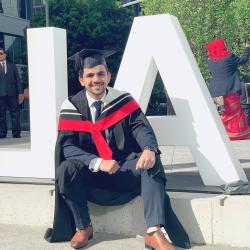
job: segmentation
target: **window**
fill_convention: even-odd
[[[22,38],[8,35],[4,35],[0,33],[0,47],[3,47],[7,51],[8,59],[12,62],[16,64],[23,64],[25,63],[25,59],[23,53],[24,42]],[[1,40],[2,38],[2,42]]]
[[[34,13],[35,13],[41,10],[41,9],[44,5],[44,1],[42,0],[33,0],[33,9]]]
[[[0,0],[0,13],[3,13],[2,0]]]
[[[0,0],[0,13],[4,13],[3,14],[15,17],[19,17],[22,18],[27,19],[27,15],[28,3],[30,3],[30,1],[28,0],[3,0],[5,1]]]

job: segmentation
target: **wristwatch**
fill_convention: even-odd
[[[143,150],[147,149],[148,150],[153,151],[151,152],[155,152],[155,154],[158,154],[159,151],[158,150],[155,146],[145,146]]]

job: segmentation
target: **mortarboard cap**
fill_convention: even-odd
[[[107,66],[105,58],[107,58],[117,52],[113,50],[107,50],[89,49],[84,49],[74,54],[67,59],[75,61],[75,69],[78,70],[82,69],[83,68],[91,68],[101,64]]]

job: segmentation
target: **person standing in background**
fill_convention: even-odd
[[[19,105],[23,100],[23,87],[16,65],[5,60],[7,56],[6,51],[2,48],[0,48],[0,138],[6,138],[8,129],[7,130],[6,115],[7,109],[9,110],[11,118],[12,124],[12,132],[13,138],[20,138],[21,129],[20,126],[20,109]]]
[[[208,63],[208,67],[212,77],[209,86],[210,93],[214,100],[216,105],[217,105],[220,116],[226,130],[231,140],[236,140],[245,139],[250,137],[250,129],[246,120],[245,115],[241,107],[240,100],[240,96],[242,89],[238,69],[238,65],[246,64],[249,60],[250,46],[247,42],[242,58],[237,56],[228,50],[223,39],[218,40],[214,40],[207,44],[208,56],[209,56]]]

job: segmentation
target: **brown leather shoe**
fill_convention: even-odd
[[[81,230],[77,230],[75,234],[71,240],[71,247],[78,249],[87,246],[88,242],[93,236],[93,229],[92,225],[90,225],[86,228]]]
[[[149,234],[147,233],[146,232],[144,238],[145,244],[145,248],[152,250],[175,250],[175,247],[168,241],[159,227],[159,229],[158,230],[154,232]]]

